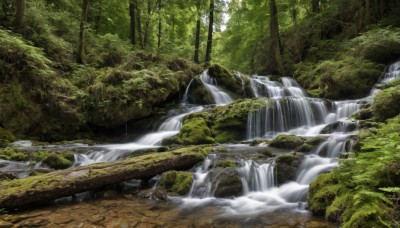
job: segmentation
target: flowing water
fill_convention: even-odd
[[[171,197],[167,206],[159,206],[168,210],[178,210],[190,217],[196,212],[200,216],[213,218],[213,220],[223,219],[231,221],[238,219],[245,220],[251,218],[265,225],[278,224],[276,220],[282,213],[287,217],[295,218],[300,217],[310,221],[310,216],[306,209],[306,202],[309,185],[319,174],[329,171],[338,165],[338,158],[343,151],[351,151],[354,142],[352,138],[357,133],[354,123],[346,118],[359,110],[364,102],[370,99],[377,89],[371,90],[371,96],[359,100],[331,101],[309,97],[305,91],[292,79],[287,77],[281,78],[280,82],[274,81],[265,76],[252,76],[250,82],[255,97],[264,97],[269,105],[249,114],[247,124],[247,140],[258,139],[271,139],[280,134],[288,134],[306,137],[321,136],[327,139],[317,146],[310,152],[304,156],[295,176],[292,180],[281,183],[277,180],[276,158],[259,158],[259,153],[250,151],[265,149],[265,146],[257,147],[251,147],[247,145],[226,145],[232,160],[236,158],[237,168],[232,168],[225,172],[215,171],[216,164],[222,155],[210,154],[203,164],[194,169],[194,180],[189,194],[185,197]],[[132,143],[122,144],[90,146],[86,145],[72,145],[76,150],[87,151],[83,153],[77,153],[75,166],[85,165],[97,162],[117,160],[136,150],[158,147],[163,139],[177,135],[182,125],[181,120],[186,115],[203,110],[206,107],[189,105],[187,98],[193,79],[185,92],[180,111],[171,113],[159,127],[157,131],[144,135]],[[205,72],[199,76],[202,83],[212,96],[216,105],[225,105],[230,103],[234,100],[217,85],[217,81]],[[225,198],[216,196],[216,192],[223,176],[233,174],[238,177],[242,187],[240,196]],[[382,78],[381,83],[386,83],[400,76],[400,61],[388,67],[388,71]],[[23,146],[30,147],[29,142],[17,142],[17,146]],[[23,163],[10,164],[9,166],[17,167]],[[277,151],[278,156],[289,151]],[[266,221],[259,218],[269,218],[264,215],[273,216]],[[241,74],[237,73],[237,77],[243,80]]]

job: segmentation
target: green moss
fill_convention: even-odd
[[[225,168],[234,168],[239,166],[237,164],[236,161],[228,159],[224,159],[226,160],[219,161],[217,162],[216,167]]]
[[[67,159],[66,156],[54,154],[51,154],[43,160],[44,163],[50,167],[56,169],[65,169],[71,167],[73,163],[73,161],[69,160],[67,156]]]
[[[8,160],[21,161],[27,161],[29,158],[29,154],[26,152],[20,151],[18,148],[14,147],[7,147],[0,151],[0,159]]]
[[[215,141],[212,137],[211,132],[206,123],[203,119],[192,119],[185,121],[178,135],[178,142],[181,144],[188,145],[207,144],[211,144],[215,142]]]
[[[235,173],[227,172],[229,173],[221,173],[218,177],[218,185],[216,188],[214,193],[215,197],[228,198],[241,196],[243,194],[242,191],[243,187],[242,186],[242,182],[239,176]]]
[[[372,106],[371,105],[372,112],[375,118],[379,121],[383,121],[389,118],[395,117],[396,115],[400,114],[400,86],[395,86],[383,90],[379,92],[374,96]]]
[[[322,174],[317,177],[310,186],[309,189],[308,203],[309,207],[308,207],[314,214],[322,216],[326,214],[326,209],[331,205],[334,200],[340,189],[340,185],[338,185],[338,181],[334,173],[325,173],[327,174]]]
[[[279,135],[272,140],[270,144],[270,146],[282,149],[294,149],[297,147],[298,147],[303,144],[305,140],[302,137],[290,135],[286,135],[282,134],[283,135]]]
[[[192,179],[193,179],[192,173],[188,172],[178,171],[169,171],[164,173],[162,177],[158,183],[158,186],[166,187],[165,188],[168,192],[172,192],[181,195],[185,195],[190,191]]]
[[[5,129],[0,127],[0,148],[5,147],[12,142],[16,140],[15,136],[9,131]]]

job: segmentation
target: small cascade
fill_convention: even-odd
[[[274,162],[262,164],[260,165],[255,162],[251,160],[240,160],[239,163],[242,166],[237,170],[241,178],[243,189],[244,194],[248,194],[250,192],[266,191],[268,189],[276,186],[276,180],[274,172],[274,166],[275,166]]]
[[[292,129],[303,127],[310,127],[325,123],[325,119],[329,112],[324,100],[309,98],[287,97],[276,100],[272,100],[270,106],[264,108],[260,108],[255,112],[249,113],[247,124],[247,139],[260,138],[270,138],[275,136],[279,133],[286,132]]]
[[[271,81],[268,76],[255,76],[257,75],[251,77],[251,85],[253,92],[256,97],[262,97],[279,98],[288,96],[299,97],[305,97],[306,95],[305,91],[301,88],[295,80],[288,77],[281,77],[282,83],[277,82],[275,81]]]
[[[242,89],[243,95],[243,96],[247,95],[245,93],[245,81],[244,81],[242,76],[240,72],[234,72],[234,75],[241,80]]]
[[[198,167],[194,173],[194,180],[192,184],[192,186],[188,195],[189,198],[205,198],[212,197],[213,195],[212,189],[213,183],[209,175],[209,169],[210,167],[213,163],[216,158],[216,154],[209,154],[201,166]]]
[[[190,88],[191,88],[193,83],[196,78],[195,76],[194,78],[192,78],[185,90],[184,97],[183,95],[182,103],[186,104],[188,103]]]
[[[388,72],[384,74],[382,79],[381,82],[382,83],[387,83],[395,79],[400,77],[400,61],[398,61],[389,66],[388,71]]]
[[[208,71],[209,70],[205,70],[200,76],[200,78],[202,82],[207,89],[211,94],[214,99],[216,105],[225,105],[233,102],[233,100],[230,96],[230,95],[225,92],[217,86],[217,80],[209,76]]]

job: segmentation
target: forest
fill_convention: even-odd
[[[400,2],[396,0],[0,0],[0,227],[53,227],[57,226],[134,227],[280,227],[400,227],[400,15]]]

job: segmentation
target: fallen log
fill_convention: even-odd
[[[0,182],[0,208],[12,209],[35,205],[48,201],[86,191],[97,189],[112,184],[114,184],[133,179],[148,179],[163,172],[171,170],[180,170],[187,169],[204,159],[208,149],[203,147],[188,147],[168,152],[151,154],[119,161],[106,163],[100,163],[87,166],[67,169],[41,175],[7,181]]]

